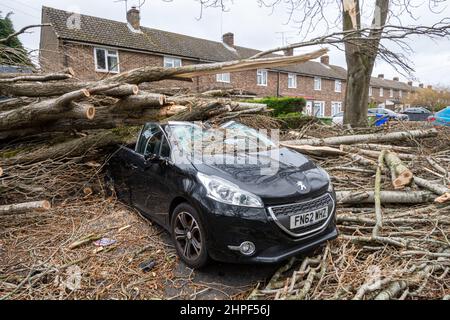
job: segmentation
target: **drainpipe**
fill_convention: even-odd
[[[278,70],[277,75],[277,97],[280,97],[280,73]]]

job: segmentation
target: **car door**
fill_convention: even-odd
[[[160,126],[156,124],[149,124],[144,127],[141,136],[140,143],[136,151],[136,156],[132,161],[133,168],[134,172],[133,177],[134,182],[132,193],[132,203],[147,216],[162,224],[166,223],[167,212],[170,205],[170,193],[166,185],[167,172],[167,168],[170,163],[170,148],[167,139]]]

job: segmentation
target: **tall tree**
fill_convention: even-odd
[[[289,21],[297,24],[300,34],[304,36],[304,40],[289,45],[262,52],[254,56],[255,58],[283,50],[318,45],[331,45],[345,51],[348,72],[345,105],[344,123],[357,127],[367,125],[367,115],[370,81],[376,59],[382,59],[390,64],[398,71],[411,77],[414,70],[410,58],[413,52],[407,41],[413,35],[434,38],[450,36],[450,18],[444,18],[430,25],[409,25],[406,20],[419,21],[414,12],[425,10],[426,4],[432,13],[436,13],[447,4],[445,0],[428,0],[427,4],[420,0],[280,0],[255,0],[260,6],[274,9],[278,6],[283,6],[287,9]],[[202,13],[204,8],[213,7],[218,7],[224,10],[229,10],[233,0],[198,0]],[[322,27],[326,30],[325,35],[308,40],[308,35]],[[365,26],[361,19],[371,22],[371,26]],[[330,30],[341,29],[341,31],[330,33]]]
[[[0,64],[6,65],[10,65],[31,66],[32,64],[28,56],[26,51],[17,36],[10,36],[16,34],[11,18],[10,17],[14,13],[10,12],[4,16],[0,16],[0,39],[5,40],[0,42]]]

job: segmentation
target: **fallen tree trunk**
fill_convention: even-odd
[[[392,179],[393,177],[392,183],[395,189],[400,189],[408,185],[412,182],[413,177],[413,173],[403,163],[395,153],[391,152],[386,152],[385,157],[385,161],[390,170],[392,174]]]
[[[44,200],[45,201],[40,201],[24,203],[17,204],[5,205],[0,206],[0,216],[5,215],[9,215],[16,214],[25,213],[36,210],[39,211],[45,211],[50,209],[51,205],[48,201]]]
[[[415,138],[422,138],[435,137],[438,133],[436,129],[432,128],[433,129],[421,130],[416,130],[400,132],[388,133],[383,133],[369,134],[359,135],[343,136],[324,138],[322,139],[318,138],[284,141],[284,143],[292,145],[311,145],[315,146],[322,145],[338,145],[363,143],[378,142],[388,142],[404,140]]]
[[[380,199],[382,204],[390,203],[395,204],[412,204],[433,202],[436,196],[432,193],[427,191],[411,191],[407,192],[401,191],[380,191]],[[355,192],[353,191],[338,191],[336,193],[337,201],[342,204],[351,204],[370,203],[374,203],[375,199],[374,192],[370,191]]]
[[[341,144],[340,149],[344,151],[349,152],[357,153],[361,155],[368,156],[374,158],[378,158],[380,155],[382,151],[368,150],[359,148],[352,145],[342,145]],[[412,154],[398,153],[397,154],[397,155],[400,159],[405,160],[413,160],[418,157],[417,156]],[[387,149],[382,149],[387,151],[389,150]]]

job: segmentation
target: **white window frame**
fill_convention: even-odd
[[[384,88],[382,87],[380,87],[379,96],[382,97],[384,96]]]
[[[288,76],[288,88],[291,89],[296,89],[297,87],[297,74],[291,73],[289,73]],[[291,83],[292,81],[292,85]]]
[[[258,69],[257,72],[257,85],[260,86],[267,86],[268,84],[268,71],[265,69]],[[261,78],[261,82],[260,80]]]
[[[337,93],[341,93],[342,91],[342,81],[340,80],[335,80],[335,92]]]
[[[95,70],[96,72],[113,73],[120,73],[120,69],[119,52],[117,49],[101,47],[94,47],[94,52]],[[97,50],[103,50],[105,53],[105,63],[106,69],[103,69],[98,67],[97,54]],[[108,64],[108,56],[116,57],[117,59],[117,71],[112,70],[108,70],[111,68]],[[115,54],[110,54],[111,51],[115,51]]]
[[[321,80],[323,80],[319,77],[314,77],[314,90],[317,91],[321,91]]]
[[[369,97],[372,97],[373,95],[373,87],[371,86],[369,86]]]
[[[325,110],[326,106],[325,105],[325,101],[314,101],[312,107],[312,116],[317,117],[324,117],[325,115]],[[314,114],[314,108],[316,104],[320,104],[320,111],[318,115]]]
[[[231,83],[231,77],[230,73],[224,73],[220,74],[217,74],[216,77],[216,81],[222,83]]]
[[[393,98],[394,96],[394,91],[391,87],[390,92],[390,98]]]
[[[332,101],[331,104],[331,115],[332,117],[341,112],[342,112],[342,102],[340,101]],[[335,109],[336,107],[337,104],[338,106],[337,110]]]
[[[170,68],[181,67],[182,65],[182,59],[170,56],[164,56],[163,64],[165,68]],[[180,63],[177,63],[178,62]]]

